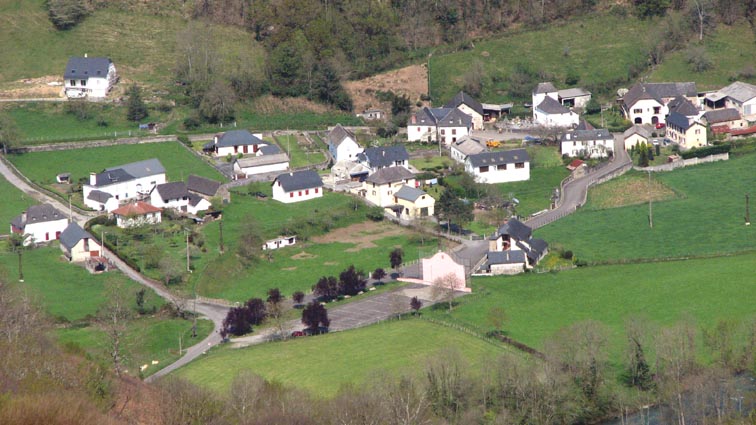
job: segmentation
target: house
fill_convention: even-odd
[[[639,83],[630,88],[622,97],[621,108],[624,116],[634,124],[656,124],[664,121],[669,112],[668,103],[680,95],[698,107],[698,94],[695,82],[684,82],[682,83]]]
[[[516,269],[524,262],[524,267],[530,269],[534,267],[548,252],[548,245],[544,240],[532,238],[532,229],[517,219],[511,218],[505,222],[489,240],[488,265],[489,272],[493,274],[501,273],[509,274]],[[510,252],[506,255],[498,254],[502,252]],[[523,254],[512,253],[519,251]]]
[[[707,134],[706,127],[698,121],[692,120],[685,116],[678,113],[672,113],[667,117],[666,124],[666,138],[676,143],[683,149],[689,149],[695,147],[699,147],[707,145]]]
[[[106,97],[108,93],[116,82],[118,78],[115,66],[110,58],[100,57],[89,58],[86,54],[84,57],[70,57],[66,66],[64,74],[64,89],[65,93],[68,98],[89,98],[94,99]]]
[[[254,175],[275,172],[286,171],[289,167],[289,157],[284,153],[277,153],[279,154],[266,155],[238,158],[234,159],[233,166],[234,174],[238,176],[248,177]]]
[[[10,228],[11,233],[24,236],[23,245],[27,246],[32,244],[45,242],[59,239],[61,234],[68,225],[68,219],[65,215],[50,204],[42,204],[28,207],[23,213],[12,220]]]
[[[675,112],[690,118],[698,118],[703,112],[698,106],[694,105],[691,101],[684,97],[680,95],[678,95],[667,104],[668,109],[669,113]]]
[[[358,161],[368,169],[370,173],[377,171],[382,168],[396,166],[400,166],[409,169],[409,155],[403,145],[393,145],[395,146],[377,147],[369,147],[357,156]]]
[[[561,154],[574,157],[603,158],[613,154],[614,146],[614,138],[610,132],[606,129],[595,129],[593,130],[576,130],[569,132],[563,133],[561,137]]]
[[[433,216],[434,214],[435,199],[422,190],[411,186],[403,185],[399,190],[394,193],[394,204],[387,207],[393,211],[398,218],[408,220],[424,217]]]
[[[382,120],[386,119],[386,115],[384,111],[379,109],[368,109],[357,115],[357,116],[369,121]]]
[[[747,122],[741,118],[739,111],[734,108],[725,108],[727,109],[711,110],[704,113],[701,118],[701,123],[710,126],[714,132],[716,128],[722,128],[728,130],[722,132],[729,132],[729,130],[745,129]]]
[[[468,156],[488,151],[484,140],[469,135],[461,138],[451,144],[450,149],[450,157],[455,161],[459,163],[464,163]]]
[[[159,224],[162,219],[162,210],[145,202],[139,201],[127,204],[114,210],[111,212],[116,219],[116,223],[119,228],[125,228],[138,227],[144,225]]]
[[[368,201],[375,205],[382,207],[386,207],[396,204],[394,195],[404,186],[417,187],[415,175],[406,168],[393,166],[381,169],[370,175],[363,183],[363,187],[360,192]]]
[[[193,215],[196,215],[201,212],[205,211],[210,210],[212,206],[211,202],[207,199],[201,196],[194,193],[189,193],[188,200],[186,207],[186,212]]]
[[[262,250],[269,250],[278,249],[286,246],[290,246],[296,244],[296,236],[279,236],[278,238],[272,239],[265,242],[262,246]]]
[[[472,117],[455,108],[432,108],[424,107],[411,116],[407,127],[408,141],[412,142],[419,141],[431,143],[438,142],[448,146],[460,138],[468,135],[472,127]]]
[[[546,96],[542,102],[533,106],[533,120],[534,124],[549,127],[572,128],[579,124],[579,118],[578,114],[570,110],[551,97]]]
[[[407,274],[401,276],[397,280],[405,282],[416,283],[427,285],[435,285],[440,282],[444,282],[453,285],[453,289],[457,291],[471,293],[472,289],[466,286],[467,275],[465,270],[465,266],[459,263],[449,254],[440,251],[430,258],[424,258],[420,260],[421,267],[417,268],[411,268],[405,271]],[[416,274],[412,274],[414,270]]]
[[[480,130],[484,129],[483,125],[485,112],[482,104],[463,91],[460,91],[447,103],[442,108],[455,108],[472,118],[472,128],[475,130]]]
[[[358,154],[363,151],[362,147],[357,143],[357,139],[354,133],[338,124],[328,133],[327,140],[330,155],[333,159],[334,163],[343,160],[356,160]]]
[[[189,202],[189,193],[186,184],[183,182],[170,182],[168,183],[160,184],[153,190],[150,196],[150,204],[156,207],[164,209],[166,208],[170,208],[185,212],[187,211],[187,206]]]
[[[321,178],[315,170],[306,170],[281,174],[272,182],[272,189],[273,199],[286,203],[299,202],[321,197],[323,196],[323,183]]]
[[[653,129],[651,124],[635,124],[623,133],[623,137],[625,150],[630,151],[632,147],[633,147],[640,143],[650,144],[652,140]]]
[[[557,91],[557,100],[564,106],[570,108],[577,108],[584,109],[590,101],[592,93],[582,88],[570,88]]]
[[[215,135],[212,142],[207,143],[203,147],[204,152],[217,156],[223,156],[243,154],[255,154],[261,148],[270,143],[263,141],[261,133],[253,134],[245,128],[241,130],[232,130],[219,135]]]
[[[230,194],[227,188],[223,187],[220,182],[207,178],[194,175],[189,175],[186,182],[187,190],[192,194],[198,195],[208,200],[217,197],[221,199],[226,203],[230,200]]]
[[[476,181],[489,184],[529,180],[530,176],[530,159],[525,148],[506,151],[485,152],[477,154],[469,155],[465,161],[465,170],[469,173],[474,176]]]
[[[486,260],[481,268],[485,272],[492,275],[512,275],[521,273],[525,271],[527,267],[527,261],[525,253],[520,250],[509,250],[505,251],[489,251],[486,255]]]
[[[737,81],[715,92],[706,95],[704,100],[706,109],[712,110],[729,108],[736,109],[739,113],[743,120],[750,121],[756,120],[756,85]]]
[[[100,243],[90,234],[84,230],[76,222],[71,222],[61,234],[60,239],[60,248],[68,260],[72,262],[80,262],[85,261],[91,257],[100,257],[102,248]]]
[[[166,182],[165,169],[158,159],[150,159],[109,168],[100,173],[90,173],[89,184],[83,185],[83,196],[85,205],[97,211],[111,211],[118,206],[119,202],[148,197],[155,187]],[[93,191],[99,192],[92,195]]]

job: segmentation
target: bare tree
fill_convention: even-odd
[[[455,290],[465,285],[455,274],[451,273],[435,279],[431,288],[431,296],[435,301],[447,303],[449,312],[452,312],[455,296]]]
[[[279,336],[285,339],[286,335],[284,332],[285,318],[285,314],[290,308],[288,304],[278,288],[273,288],[268,291],[267,308],[268,316],[273,324]]]
[[[669,328],[662,328],[656,335],[656,361],[657,379],[659,383],[659,392],[662,397],[670,400],[670,406],[675,413],[680,424],[685,424],[686,419],[685,414],[686,407],[683,402],[684,380],[695,369],[695,329],[689,320],[684,320]]]
[[[379,390],[382,395],[381,399],[383,400],[387,423],[391,425],[423,425],[431,423],[430,406],[426,394],[415,381],[407,377],[403,377],[398,383],[388,382]]]
[[[108,349],[115,373],[120,377],[123,372],[123,365],[127,358],[126,352],[127,352],[125,336],[127,324],[132,314],[130,306],[130,295],[125,289],[121,281],[113,279],[106,283],[107,298],[105,302],[100,308],[98,314],[108,337]]]

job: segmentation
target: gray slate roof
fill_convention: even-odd
[[[483,108],[482,104],[463,91],[459,91],[446,105],[445,103],[444,108],[457,108],[462,104],[466,105],[472,109],[479,114],[483,116]]]
[[[214,196],[217,192],[221,185],[221,183],[217,181],[194,175],[190,175],[187,179],[186,185],[188,191],[193,192],[199,193],[203,195],[210,196]]]
[[[546,96],[544,100],[538,105],[537,104],[537,109],[545,113],[550,114],[562,114],[569,113],[569,110],[559,103],[559,102],[548,96]]]
[[[515,250],[508,250],[506,251],[489,251],[487,255],[487,262],[489,265],[510,264],[520,264],[526,262],[526,256],[523,251]]]
[[[574,129],[577,130],[593,130],[596,128],[586,120],[585,119],[581,119],[580,118],[578,126]]]
[[[264,144],[265,142],[261,140],[246,129],[240,130],[233,130],[226,132],[218,138],[217,147],[228,147],[248,145],[253,145]]]
[[[455,108],[431,108],[425,107],[416,112],[408,125],[420,125],[446,127],[470,127],[472,124],[472,117]]]
[[[531,263],[535,263],[543,256],[546,251],[548,244],[544,240],[540,239],[531,238],[526,241],[526,244],[519,241],[516,243],[519,248],[523,250],[526,256],[527,256]]]
[[[189,196],[189,193],[187,189],[187,185],[183,182],[168,182],[170,183],[159,184],[155,189],[161,197],[164,200],[181,199]]]
[[[667,116],[667,124],[686,130],[691,127],[692,124],[689,121],[688,117],[678,113],[674,112]]]
[[[561,142],[578,141],[610,140],[614,139],[610,132],[606,129],[594,129],[592,130],[576,130],[569,132],[563,133],[561,136]]]
[[[633,86],[623,98],[623,103],[629,107],[635,104],[638,100],[645,99],[654,99],[663,104],[663,99],[668,98],[673,98],[680,95],[686,97],[693,97],[697,96],[697,90],[695,82],[683,82],[681,83],[639,83]]]
[[[520,221],[511,217],[506,223],[499,227],[498,232],[499,235],[506,235],[511,236],[518,240],[527,240],[531,238],[532,232],[531,228]]]
[[[61,220],[67,218],[64,214],[55,208],[50,204],[42,204],[40,205],[35,205],[31,206],[25,211],[26,215],[25,220],[24,219],[23,214],[15,217],[11,222],[13,226],[20,229],[24,229],[27,224],[41,223],[45,222]]]
[[[282,188],[287,192],[306,189],[323,187],[322,179],[315,170],[305,170],[289,173],[280,174],[274,181],[273,184],[277,181],[281,183]]]
[[[472,116],[466,114],[458,109],[454,108],[456,109],[451,109],[449,113],[442,118],[438,120],[437,126],[442,127],[468,127],[468,128],[472,126]]]
[[[414,174],[405,168],[400,166],[383,168],[372,174],[366,179],[366,183],[373,183],[379,185],[398,182],[415,178]]]
[[[270,145],[265,145],[259,148],[259,150],[262,154],[263,155],[272,155],[282,153],[281,149],[276,145],[272,144]]]
[[[464,136],[452,144],[452,147],[460,152],[466,156],[482,153],[488,151],[483,141],[478,139],[471,136]]]
[[[80,240],[85,238],[94,239],[91,234],[90,234],[83,229],[75,222],[71,222],[65,230],[61,233],[60,238],[60,243],[66,248],[70,251]]]
[[[682,96],[677,96],[667,104],[670,112],[676,112],[686,116],[697,116],[700,112],[698,108],[691,102],[686,98]]]
[[[647,139],[651,139],[652,130],[650,125],[641,125],[635,124],[623,133],[623,138],[626,139],[635,134],[637,134]]]
[[[426,194],[423,190],[404,185],[394,195],[395,197],[413,202],[415,202],[417,199]]]
[[[558,91],[554,85],[550,82],[544,82],[537,84],[533,91],[533,94],[540,94],[547,93],[556,92]]]
[[[192,193],[188,194],[189,200],[189,205],[193,206],[193,207],[198,205],[204,198],[196,194]]]
[[[80,57],[70,57],[66,66],[64,74],[64,79],[85,79],[90,77],[101,78],[106,78],[109,68],[109,67],[112,62],[109,58],[101,57],[94,57],[90,58]]]
[[[503,151],[485,152],[477,154],[469,155],[467,159],[473,167],[487,166],[491,166],[503,164],[507,164],[530,161],[529,155],[525,149],[515,149],[513,150]]]
[[[235,162],[238,163],[241,168],[245,168],[281,163],[288,162],[289,160],[288,156],[284,153],[278,153],[280,154],[264,155],[258,156],[246,157],[235,159]]]
[[[398,161],[409,161],[409,155],[403,145],[393,145],[395,146],[379,147],[372,147],[368,148],[357,156],[360,161],[367,161],[371,167],[385,167],[394,165]]]
[[[102,204],[106,203],[109,199],[113,197],[110,193],[105,192],[97,190],[91,190],[87,198],[90,200],[92,200]]]
[[[350,131],[345,128],[338,123],[328,134],[328,144],[337,147],[348,137],[357,142],[356,136]]]
[[[714,124],[723,122],[739,120],[741,118],[738,110],[733,108],[729,108],[725,109],[708,111],[704,114],[704,117],[709,124]]]
[[[752,99],[756,96],[756,86],[743,82],[737,81],[719,90],[719,93],[729,97],[741,103],[745,102]]]
[[[95,184],[94,186],[98,187],[131,180],[138,178],[146,177],[165,173],[165,169],[157,158],[140,161],[119,166],[108,168],[96,175]]]
[[[571,88],[558,91],[558,98],[573,98],[577,97],[588,96],[592,93],[582,88]]]

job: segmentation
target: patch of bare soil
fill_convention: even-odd
[[[44,77],[24,79],[5,84],[0,91],[0,98],[12,99],[23,98],[54,98],[63,97],[63,82],[60,76],[44,76]]]
[[[355,246],[347,249],[346,252],[358,252],[364,249],[371,248],[377,246],[374,241],[390,236],[399,235],[405,233],[403,228],[384,222],[377,222],[367,221],[334,230],[324,235],[318,236],[312,239],[313,242],[319,243],[347,242],[356,244]]]
[[[291,255],[291,259],[298,260],[302,260],[307,259],[316,258],[316,255],[311,254],[303,251],[299,253],[292,256]]]
[[[323,265],[326,266],[334,266],[339,264],[338,262],[328,261],[329,262],[324,262]]]
[[[297,269],[297,267],[295,266],[293,267],[289,267],[283,268],[280,270],[288,271],[292,271]]]
[[[644,203],[650,200],[655,201],[661,201],[671,199],[676,197],[675,191],[658,181],[652,180],[650,183],[646,177],[634,177],[598,187],[592,196],[596,207],[601,208],[613,208]]]
[[[391,91],[398,95],[406,95],[413,103],[420,99],[421,94],[427,94],[427,66],[423,65],[413,65],[379,74],[359,80],[345,82],[344,86],[353,101],[355,111],[360,112],[372,108],[378,108],[390,113],[390,102],[380,102],[375,96],[375,91]]]

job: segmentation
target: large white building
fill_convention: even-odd
[[[281,174],[272,182],[272,189],[273,199],[285,203],[290,203],[299,202],[321,197],[323,196],[323,183],[321,178],[315,170],[307,170]]]
[[[731,108],[737,110],[743,120],[750,121],[756,120],[756,86],[747,83],[736,81],[716,92],[707,94],[705,98],[705,102],[706,108],[711,110]]]
[[[90,58],[85,55],[84,57],[70,57],[66,66],[64,74],[64,81],[65,93],[68,98],[104,98],[118,79],[115,66],[109,58],[99,57]]]
[[[668,104],[674,99],[681,97],[691,102],[697,108],[699,104],[697,88],[695,82],[685,82],[681,83],[639,83],[633,86],[622,98],[622,109],[624,116],[634,124],[652,124],[663,123],[670,112]]]
[[[444,145],[448,146],[463,137],[468,135],[473,125],[473,118],[469,115],[456,108],[430,108],[424,107],[411,116],[410,120],[407,126],[408,141],[413,142],[419,141],[431,143],[440,141]]]
[[[15,234],[26,235],[23,242],[24,245],[30,245],[34,243],[42,243],[53,240],[57,240],[68,225],[68,218],[61,212],[49,204],[31,206],[20,215],[14,218],[11,222],[10,231]]]
[[[83,185],[83,196],[85,205],[95,210],[109,212],[118,207],[119,203],[134,199],[148,197],[155,187],[166,182],[165,169],[158,159],[154,158],[109,168],[100,173],[91,173],[89,184]]]
[[[361,146],[357,143],[357,139],[354,133],[348,130],[339,124],[337,124],[329,133],[327,139],[329,151],[335,163],[341,161],[356,161],[358,156],[363,150]]]
[[[215,135],[212,142],[207,143],[203,148],[205,152],[222,157],[230,155],[247,154],[256,154],[262,148],[269,145],[267,142],[263,141],[261,133],[254,134],[245,129],[239,130],[232,130],[219,135]]]
[[[465,159],[465,170],[469,173],[474,176],[477,182],[490,184],[530,180],[530,158],[525,149],[514,149],[516,150],[486,152],[470,155]]]
[[[573,157],[603,158],[613,154],[614,148],[614,136],[606,129],[596,129],[592,130],[576,130],[569,132],[563,133],[561,137],[561,154]]]
[[[591,97],[591,93],[579,88],[559,90],[550,82],[546,82],[537,84],[532,93],[532,102],[533,120],[534,124],[549,127],[574,128],[579,124],[579,115],[569,108],[575,107],[582,108],[587,104]]]

